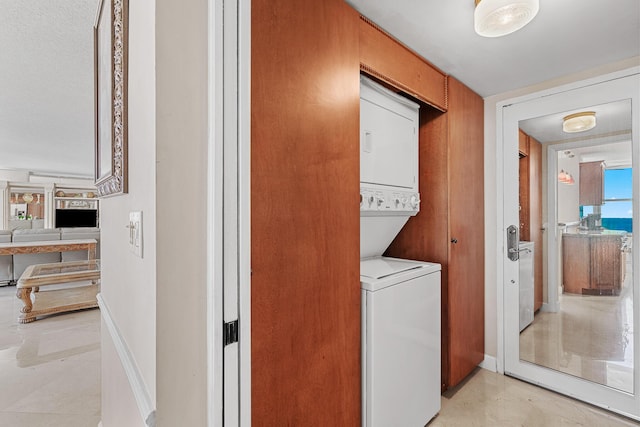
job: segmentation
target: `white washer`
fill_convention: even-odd
[[[369,427],[397,426],[410,427],[422,427],[438,413],[440,408],[441,328],[441,266],[437,264],[384,257],[376,257],[361,260],[362,316],[362,406],[362,425]]]

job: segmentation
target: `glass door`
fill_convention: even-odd
[[[633,298],[638,293],[638,281],[634,271],[638,264],[638,255],[633,251],[638,220],[633,201],[638,197],[639,180],[633,169],[639,157],[637,127],[638,83],[637,75],[508,106],[503,110],[505,205],[504,209],[505,229],[510,224],[518,224],[519,235],[533,242],[511,245],[511,255],[518,254],[520,259],[504,261],[504,313],[505,373],[640,420],[640,401],[638,397],[638,373],[637,338],[638,310]],[[574,132],[563,130],[564,119],[581,112],[597,119],[594,127]],[[528,145],[523,153],[522,137],[524,133]],[[536,197],[540,198],[540,210],[534,209]],[[542,154],[538,165],[535,158],[536,149]],[[537,169],[543,178],[536,179]]]

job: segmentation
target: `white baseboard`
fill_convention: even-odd
[[[494,372],[497,372],[497,361],[495,357],[485,354],[484,359],[480,364],[479,366],[484,369]]]
[[[549,312],[558,312],[559,310],[559,304],[557,303],[543,303],[540,309],[540,311]]]
[[[113,319],[104,299],[98,294],[97,299],[101,312],[102,317],[109,332],[129,382],[142,418],[148,427],[156,427],[156,411],[155,406],[151,399],[145,383],[135,361],[132,356]],[[101,427],[101,421],[99,426]]]

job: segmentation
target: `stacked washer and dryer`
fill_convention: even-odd
[[[437,264],[386,257],[382,255],[410,217],[416,215],[421,207],[418,185],[418,149],[419,105],[387,89],[365,77],[361,77],[360,92],[360,231],[362,307],[362,425],[367,427],[400,426],[423,426],[438,413],[440,408],[441,338],[441,266]]]

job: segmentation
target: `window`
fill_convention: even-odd
[[[601,210],[602,225],[605,229],[632,231],[632,218],[633,214],[632,209],[632,168],[625,168],[623,169],[606,169],[604,173],[604,203]]]

